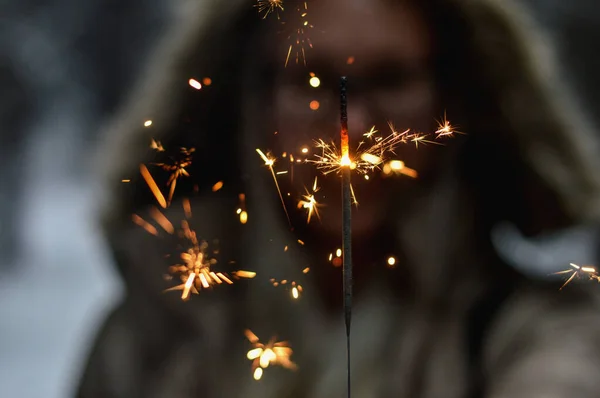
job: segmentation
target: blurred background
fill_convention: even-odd
[[[121,294],[121,286],[98,230],[96,220],[97,190],[88,161],[98,142],[100,128],[123,102],[161,35],[176,21],[175,2],[160,0],[123,2],[114,0],[57,0],[53,2],[4,0],[0,6],[0,82],[0,396],[61,398],[71,396],[97,328]],[[596,26],[600,22],[599,3],[595,0],[521,0],[533,9],[537,19],[551,34],[558,45],[564,78],[572,84],[597,127],[600,122],[596,106],[600,98],[600,57],[594,52],[600,33]],[[596,264],[599,232],[591,227],[525,240],[511,225],[499,225],[493,236],[498,252],[517,268],[535,277],[546,278],[548,274],[568,267],[569,262]]]

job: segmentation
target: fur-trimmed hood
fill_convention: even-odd
[[[103,225],[128,289],[128,300],[107,324],[94,353],[81,392],[81,397],[181,396],[244,397],[287,396],[319,398],[344,396],[344,336],[342,319],[323,309],[319,291],[339,289],[333,272],[314,264],[311,249],[291,248],[298,238],[290,231],[272,187],[273,182],[254,150],[263,146],[271,99],[264,89],[268,76],[260,65],[269,50],[260,44],[269,28],[247,1],[183,1],[177,21],[157,50],[126,105],[107,128],[95,166],[104,187]],[[401,273],[381,275],[365,287],[356,303],[353,333],[355,395],[362,397],[461,397],[490,385],[495,373],[525,396],[564,390],[555,376],[561,365],[545,364],[542,345],[526,369],[544,369],[536,378],[512,374],[497,357],[515,348],[507,320],[517,318],[528,324],[514,334],[537,334],[537,316],[522,320],[522,313],[543,307],[549,324],[563,321],[565,303],[583,301],[583,296],[572,295],[554,308],[554,286],[535,288],[498,259],[488,238],[494,224],[508,219],[531,233],[567,224],[597,221],[600,217],[599,147],[597,139],[557,71],[550,39],[541,34],[525,11],[508,0],[432,0],[422,2],[438,31],[443,90],[461,93],[461,104],[447,104],[448,114],[458,116],[466,136],[442,158],[450,167],[421,194],[419,205],[397,220],[391,207],[389,216],[390,248],[402,247]],[[196,193],[192,203],[198,236],[222,238],[223,253],[236,253],[241,268],[258,272],[252,284],[241,281],[181,303],[177,296],[162,295],[165,246],[131,222],[131,212],[149,220],[155,204],[139,174],[139,164],[150,162],[148,146],[152,139],[177,146],[186,141],[197,147],[193,176],[198,188],[182,182],[182,191],[164,212],[169,219],[178,219],[184,212],[179,205],[183,197]],[[292,342],[299,371],[281,373],[258,384],[251,380],[242,329],[249,328],[265,340],[275,334]],[[270,279],[299,279],[307,265],[312,269],[303,283],[303,299],[292,303],[275,294]],[[199,93],[190,88],[187,79],[209,76],[213,82]],[[237,206],[248,209],[249,224],[229,223]],[[507,307],[493,303],[522,288]],[[126,365],[114,356],[119,347],[128,347]],[[210,188],[219,179],[225,183],[215,194]],[[600,365],[590,358],[587,369],[600,369]],[[108,386],[119,392],[94,395]],[[596,304],[578,310],[585,316]],[[559,355],[573,359],[567,347]],[[246,202],[241,203],[237,194],[245,192]],[[483,340],[492,324],[491,340]]]

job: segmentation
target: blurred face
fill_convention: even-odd
[[[382,137],[390,133],[388,122],[393,122],[399,132],[407,130],[430,132],[438,115],[434,114],[435,98],[434,85],[430,70],[431,46],[428,28],[411,2],[400,0],[391,6],[383,0],[329,0],[312,3],[306,19],[315,27],[306,29],[315,48],[306,48],[306,68],[301,54],[296,64],[297,47],[293,47],[287,68],[281,70],[276,82],[275,113],[280,144],[287,151],[302,156],[301,148],[309,146],[310,152],[302,157],[306,157],[318,152],[312,144],[315,139],[333,140],[339,147],[340,116],[339,76],[348,76],[348,114],[351,151],[364,141],[366,147],[372,142],[363,135],[374,125]],[[386,205],[393,189],[391,184],[404,184],[409,177],[381,178],[377,172],[372,173],[368,181],[356,172],[353,176],[353,186],[360,205],[353,215],[353,229],[356,234],[371,234],[386,218]],[[339,205],[340,180],[334,174],[319,178],[318,185],[323,188],[315,198],[328,204],[323,212],[321,228],[339,231],[341,223]],[[414,145],[408,144],[401,147],[394,158],[403,160],[407,166],[418,170],[425,160],[425,151],[420,151],[417,158]],[[314,173],[297,168],[295,178],[308,187],[312,187]],[[281,35],[280,54],[286,54],[290,44],[287,36]],[[316,83],[311,74],[319,78],[319,86],[313,87]]]

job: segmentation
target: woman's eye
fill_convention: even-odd
[[[310,111],[323,110],[329,103],[327,93],[322,90],[317,90],[311,87],[285,86],[279,90],[278,100],[279,104],[286,112],[294,114],[305,114]]]

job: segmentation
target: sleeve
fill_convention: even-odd
[[[600,396],[600,303],[597,286],[588,286],[596,291],[586,291],[574,289],[570,292],[553,292],[549,294],[527,294],[510,302],[498,319],[486,345],[484,372],[487,380],[485,398],[591,398]]]

